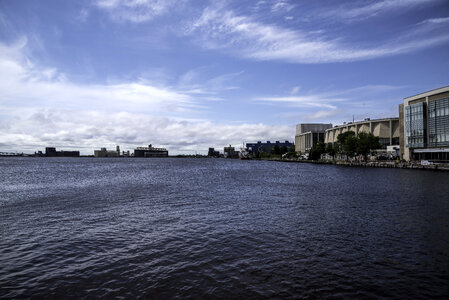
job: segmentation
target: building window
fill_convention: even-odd
[[[449,146],[449,97],[429,102],[429,115],[428,119],[429,141],[429,146],[434,147]]]
[[[405,116],[406,138],[406,143],[409,148],[425,147],[426,131],[426,116],[425,112],[426,110],[425,103],[423,102],[421,103],[414,104],[405,107]]]

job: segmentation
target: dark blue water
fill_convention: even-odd
[[[449,173],[431,171],[341,167],[322,165],[216,159],[103,159],[77,158],[0,158],[0,297],[91,298],[204,298],[324,298],[333,296],[347,298],[443,298],[449,296]]]

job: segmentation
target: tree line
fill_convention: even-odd
[[[322,142],[316,143],[312,148],[309,153],[309,160],[317,160],[321,158],[321,155],[326,153],[334,158],[335,154],[341,154],[346,155],[349,157],[353,157],[359,155],[363,155],[364,159],[367,160],[367,155],[374,149],[378,149],[382,147],[379,141],[379,137],[377,137],[370,133],[361,132],[356,136],[354,131],[348,131],[343,133],[342,133],[337,136],[337,142],[333,144],[330,143],[326,145]]]
[[[292,156],[296,155],[295,149],[295,145],[293,144],[292,143],[290,147],[275,145],[271,148],[269,152],[263,152],[265,151],[261,148],[255,156],[255,158],[267,158],[280,157],[285,154],[289,154],[287,155]]]

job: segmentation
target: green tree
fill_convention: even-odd
[[[272,147],[270,152],[271,154],[280,155],[281,153],[280,147],[278,145],[274,145],[276,146]]]
[[[328,155],[332,156],[333,160],[336,153],[336,150],[332,143],[328,143],[325,150]]]
[[[288,147],[288,151],[286,153],[285,157],[288,158],[292,158],[297,156],[297,154],[295,150],[295,146],[294,145],[290,145],[290,147]],[[282,148],[281,151],[282,153]],[[286,148],[287,150],[287,147]]]
[[[379,137],[374,136],[372,133],[368,133],[362,132],[358,134],[357,139],[358,137],[357,145],[357,149],[356,151],[364,156],[365,161],[367,160],[367,156],[370,151],[374,149],[378,149],[382,147],[379,141]]]
[[[343,133],[342,133],[337,136],[337,149],[336,149],[338,153],[345,154],[352,157],[356,151],[357,144],[357,140],[355,136],[355,132],[353,131],[347,131]]]
[[[312,147],[309,153],[309,160],[318,160],[322,157],[320,156],[325,153],[325,144],[322,142],[318,142]]]
[[[343,146],[345,154],[350,157],[354,157],[355,153],[356,154],[358,147],[358,138],[354,136],[348,136],[345,141],[344,146]]]
[[[356,136],[354,131],[347,131],[343,133],[342,133],[337,136],[337,143],[339,152],[344,153],[345,151],[344,147],[348,138]]]
[[[288,150],[286,146],[281,146],[280,149],[280,154],[282,155],[288,152]]]

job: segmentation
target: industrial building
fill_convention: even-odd
[[[66,151],[60,150],[62,151],[56,151],[56,148],[52,147],[46,147],[45,154],[45,156],[50,157],[78,157],[80,156],[80,152],[78,151]]]
[[[227,158],[237,158],[238,156],[238,152],[235,151],[235,148],[230,145],[228,147],[224,147],[224,157]]]
[[[404,98],[404,103],[399,108],[401,118],[401,122],[404,128],[402,134],[401,153],[406,161],[415,160],[444,161],[449,161],[449,86],[441,88],[422,93],[411,97]]]
[[[270,143],[272,142],[268,141],[265,143],[261,143],[263,142],[259,141],[256,143],[246,143],[246,148],[248,152],[254,154],[252,155],[257,155],[261,151],[266,153],[270,153],[271,149],[277,145],[278,147],[282,147],[284,146],[288,149],[294,145],[290,142],[289,141],[281,142],[277,141],[274,143]]]
[[[134,157],[168,157],[168,153],[167,149],[163,148],[157,148],[153,147],[151,144],[147,147],[137,147],[134,151]]]
[[[310,150],[316,143],[325,141],[325,131],[330,128],[332,128],[332,124],[312,123],[306,123],[302,124],[296,124],[295,147],[295,152],[305,153],[310,151]]]
[[[97,157],[119,157],[120,155],[120,148],[118,145],[116,148],[116,151],[109,151],[105,148],[101,148],[100,150],[95,150],[94,152],[94,156]]]
[[[219,157],[220,155],[219,151],[214,151],[216,150],[212,147],[208,149],[208,156],[211,157]]]
[[[387,149],[387,146],[397,146],[399,149],[400,129],[399,118],[393,117],[395,118],[390,118],[378,119],[372,120],[368,118],[363,121],[346,123],[342,125],[336,126],[332,128],[325,131],[325,144],[337,142],[337,138],[339,134],[349,131],[353,131],[356,135],[361,132],[371,133],[375,136],[379,137],[379,141],[382,146],[381,149]]]

